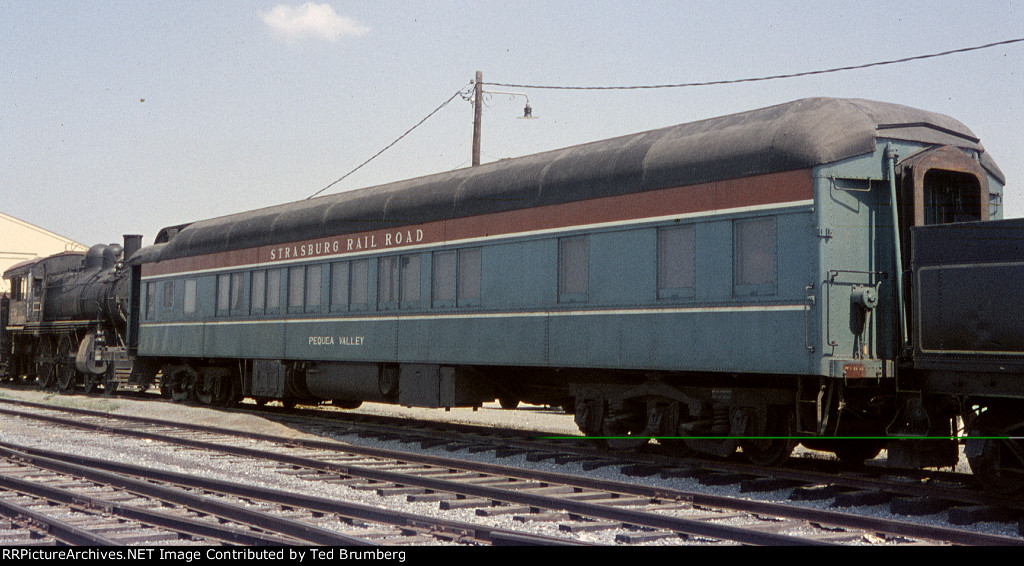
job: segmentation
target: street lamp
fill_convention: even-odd
[[[480,154],[481,126],[483,99],[483,95],[508,95],[513,97],[520,96],[526,98],[526,102],[523,114],[519,119],[537,119],[532,113],[532,107],[530,106],[528,97],[525,93],[498,91],[483,91],[482,71],[477,71],[474,86],[473,102],[474,106],[474,123],[472,157],[472,166],[476,166],[480,164]]]

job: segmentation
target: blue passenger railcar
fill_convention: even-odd
[[[807,99],[773,107],[165,229],[132,263],[139,311],[130,331],[145,379],[161,370],[167,390],[217,404],[248,396],[261,400],[330,399],[345,407],[369,400],[432,407],[471,406],[496,398],[573,406],[581,430],[595,436],[675,437],[666,445],[721,455],[735,450],[739,437],[775,437],[742,443],[745,454],[756,462],[774,463],[789,455],[795,435],[824,438],[806,443],[853,458],[869,456],[878,444],[828,441],[838,434],[887,434],[894,413],[907,423],[930,410],[925,396],[897,394],[896,380],[911,338],[904,272],[908,265],[907,232],[911,226],[1000,217],[1002,174],[968,128],[949,117],[901,106],[861,100]]]

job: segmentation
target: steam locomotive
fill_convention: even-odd
[[[142,236],[125,236],[124,246],[99,244],[93,246],[86,252],[66,252],[17,264],[6,271],[3,276],[10,284],[10,295],[2,299],[0,343],[0,361],[6,377],[19,380],[38,380],[39,386],[67,391],[80,386],[91,393],[104,384],[108,392],[115,391],[118,383],[116,369],[131,369],[131,361],[124,340],[124,332],[130,316],[129,284],[123,262],[124,257],[139,249]]]
[[[571,407],[582,432],[615,447],[641,446],[655,436],[669,451],[726,456],[738,450],[755,464],[783,463],[797,442],[852,460],[868,459],[887,447],[890,463],[923,467],[955,464],[961,436],[975,474],[994,489],[1009,493],[1024,490],[1024,317],[1013,293],[1024,278],[1024,221],[1001,220],[1003,174],[972,132],[953,118],[904,106],[864,100],[814,98],[385,185],[165,228],[150,247],[100,246],[82,257],[64,254],[16,266],[3,275],[13,286],[3,352],[8,378],[34,378],[47,387],[116,387],[131,366],[130,382],[143,387],[156,382],[172,397],[225,406],[245,397],[289,403],[327,400],[346,408],[367,401],[426,407],[475,406],[496,398],[511,406],[520,401]]]

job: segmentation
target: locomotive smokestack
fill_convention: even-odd
[[[124,243],[123,250],[123,258],[126,263],[130,257],[141,248],[142,239],[142,235],[124,235],[123,238]]]

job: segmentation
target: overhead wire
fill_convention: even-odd
[[[315,197],[343,180],[354,173],[393,146],[425,122],[431,117],[446,106],[457,97],[461,95],[465,96],[465,87],[456,92],[450,97],[404,133],[365,161],[344,175],[306,198],[308,200]]]
[[[803,77],[898,64],[946,56],[1024,42],[1024,38],[1017,38],[986,44],[903,58],[863,64],[831,68],[827,69],[749,78],[685,83],[649,85],[615,86],[573,86],[539,85],[492,82],[482,82],[483,85],[517,88],[560,90],[632,90],[695,87],[746,83]],[[358,166],[336,180],[306,198],[311,199],[344,180],[396,144],[459,96],[469,97],[464,86],[404,133]],[[469,86],[474,86],[475,81],[470,81]]]
[[[621,86],[572,86],[538,85],[491,82],[484,82],[483,85],[519,88],[565,90],[627,90],[673,88],[708,86],[732,84],[794,78],[891,65],[986,49],[1006,45],[1024,42],[1024,38],[1017,38],[987,44],[910,57],[871,63],[795,73],[748,78],[672,84]]]

